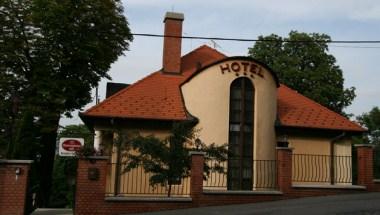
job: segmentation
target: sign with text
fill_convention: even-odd
[[[234,61],[232,62],[228,62],[221,65],[220,66],[220,70],[222,74],[234,72],[232,73],[235,73],[237,77],[238,76],[242,75],[246,76],[248,75],[252,78],[254,78],[256,76],[263,78],[264,78],[264,71],[261,66],[252,62],[240,61]]]
[[[59,156],[75,156],[76,151],[80,150],[80,149],[84,144],[84,139],[82,138],[60,138],[59,145]]]

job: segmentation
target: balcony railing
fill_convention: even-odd
[[[275,190],[277,187],[277,171],[276,160],[243,160],[243,161],[235,159],[221,162],[212,159],[207,161],[208,167],[219,167],[216,169],[223,169],[223,172],[219,171],[211,171],[206,179],[203,184],[203,188],[207,190],[247,190],[247,188],[250,190]],[[242,164],[242,168],[238,167]],[[230,165],[230,168],[227,167]]]
[[[352,156],[338,156],[322,155],[300,154],[293,154],[292,169],[292,182],[309,183],[314,183],[337,184],[352,184]]]

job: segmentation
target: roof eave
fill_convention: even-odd
[[[134,117],[112,116],[94,115],[90,115],[85,112],[79,112],[79,114],[78,114],[81,119],[89,128],[93,129],[95,124],[96,124],[96,121],[105,120],[109,119],[110,120],[129,120],[148,121],[167,122],[171,122],[190,121],[194,121],[194,118],[190,117],[181,119],[181,118],[159,118],[139,117]]]
[[[278,129],[288,129],[307,130],[321,131],[338,132],[344,132],[348,133],[352,135],[360,135],[367,131],[367,130],[363,128],[361,129],[351,129],[335,128],[331,128],[313,127],[304,126],[290,125],[279,124],[275,126],[277,130]]]

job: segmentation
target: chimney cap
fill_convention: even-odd
[[[184,20],[184,15],[183,13],[171,12],[166,12],[164,20],[165,23],[166,19],[172,19],[182,21]]]

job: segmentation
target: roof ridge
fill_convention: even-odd
[[[145,80],[152,77],[154,75],[158,73],[160,71],[156,71],[140,79],[128,86],[117,92],[111,96],[105,99],[99,103],[93,106],[84,112],[87,113],[97,108],[104,103],[109,101],[120,94],[125,92],[126,91],[131,89],[143,82]]]
[[[221,55],[225,57],[229,57],[227,55],[214,48],[211,47],[205,44],[200,47],[204,48],[208,48],[211,49]]]
[[[341,114],[334,111],[321,104],[306,96],[291,88],[284,84],[279,84],[282,86],[286,88],[296,94],[301,96],[306,99],[310,102],[316,105],[317,105],[326,111],[332,113],[340,118],[348,121],[352,124],[364,130],[365,130],[364,128],[355,122],[351,121],[350,119],[346,117]]]
[[[205,44],[203,45],[202,45],[194,49],[182,56],[181,55],[181,59],[187,57],[187,56],[196,52],[201,49],[208,48],[206,49],[210,49],[225,57],[226,57],[228,56],[223,53]]]

